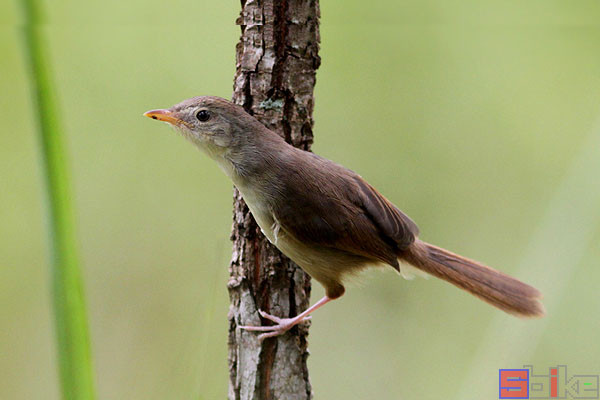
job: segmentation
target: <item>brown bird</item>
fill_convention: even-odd
[[[294,318],[279,318],[258,310],[263,317],[276,323],[272,326],[243,326],[244,329],[263,332],[258,339],[280,335],[307,318],[311,312],[344,294],[344,280],[367,267],[389,265],[407,278],[415,270],[443,279],[506,312],[522,317],[541,317],[544,313],[540,291],[490,267],[419,240],[419,229],[415,223],[356,173],[320,156],[293,147],[278,135],[264,126],[241,107],[221,98],[205,96],[186,100],[170,108],[148,111],[145,116],[172,124],[184,136],[215,161],[239,190],[260,228],[271,243],[324,286],[327,295]]]

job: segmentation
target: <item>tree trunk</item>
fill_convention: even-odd
[[[280,337],[266,339],[262,344],[258,342],[256,333],[239,329],[238,325],[258,325],[271,323],[259,317],[258,309],[283,317],[294,317],[309,306],[310,277],[265,240],[238,191],[234,189],[233,251],[228,285],[230,296],[228,355],[230,381],[228,395],[230,400],[271,399],[310,399],[312,394],[307,365],[307,324],[301,324]],[[242,12],[236,23],[241,26],[242,35],[236,49],[236,70],[233,101],[242,106],[269,128],[278,133],[294,146],[308,151],[313,140],[312,129],[313,93],[316,71],[319,65],[319,5],[317,0],[242,0]]]

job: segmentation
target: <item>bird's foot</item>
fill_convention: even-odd
[[[259,309],[259,314],[264,318],[273,322],[277,325],[265,326],[240,326],[241,329],[250,331],[265,332],[258,335],[258,339],[261,343],[265,339],[283,334],[296,325],[304,322],[310,320],[311,316],[305,316],[299,315],[293,318],[282,318],[271,315]]]

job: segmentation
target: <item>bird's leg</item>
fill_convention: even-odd
[[[310,319],[309,313],[310,314],[333,299],[325,296],[306,310],[295,317],[291,318],[282,318],[274,316],[260,310],[259,309],[259,314],[264,318],[274,322],[277,325],[267,326],[240,326],[240,328],[250,331],[256,331],[265,332],[258,336],[259,342],[270,337],[278,336],[286,332],[294,326]]]

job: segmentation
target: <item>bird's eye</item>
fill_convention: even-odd
[[[198,120],[202,122],[206,122],[210,117],[210,115],[208,111],[206,110],[201,110],[197,112],[196,116]]]

